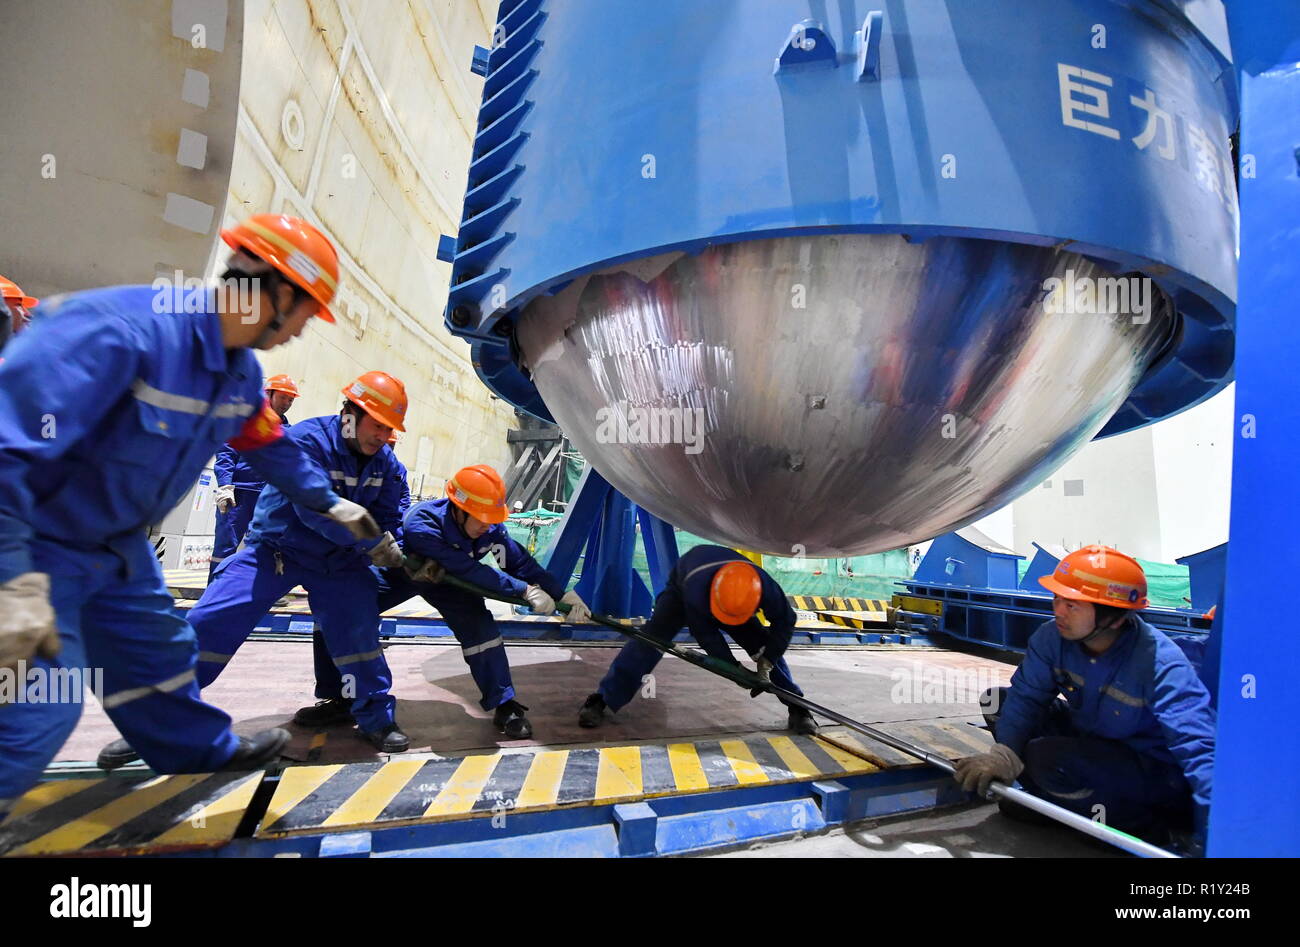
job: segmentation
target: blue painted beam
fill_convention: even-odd
[[[1207,852],[1214,856],[1300,856],[1300,812],[1293,779],[1300,770],[1300,742],[1294,733],[1300,709],[1296,673],[1300,666],[1300,640],[1276,601],[1295,587],[1295,566],[1288,542],[1300,532],[1300,503],[1296,503],[1297,433],[1300,429],[1300,400],[1296,396],[1296,366],[1300,361],[1300,321],[1295,316],[1295,300],[1300,298],[1300,39],[1300,6],[1292,0],[1235,0],[1227,7],[1235,60],[1242,66],[1240,283],[1236,356],[1236,436],[1234,442],[1230,531],[1224,604],[1217,618],[1223,622],[1215,772]]]

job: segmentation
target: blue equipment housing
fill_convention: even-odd
[[[439,256],[454,264],[446,325],[472,344],[475,369],[493,392],[542,419],[553,420],[511,346],[515,323],[528,301],[614,263],[734,241],[822,233],[899,233],[917,241],[941,234],[1069,248],[1102,262],[1115,273],[1145,273],[1170,295],[1181,316],[1177,335],[1098,436],[1115,434],[1170,416],[1211,396],[1231,379],[1237,228],[1234,164],[1226,144],[1235,129],[1236,90],[1217,24],[1195,5],[1163,0],[1061,0],[1051,3],[981,0],[944,4],[919,0],[822,2],[665,0],[637,5],[596,0],[502,0],[496,47],[475,57],[486,83],[459,236],[444,239]]]

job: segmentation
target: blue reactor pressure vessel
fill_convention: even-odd
[[[1089,441],[1156,422],[1207,399],[1231,380],[1237,264],[1236,89],[1221,3],[1202,0],[502,0],[493,47],[475,56],[485,87],[459,236],[444,239],[440,255],[454,265],[446,325],[471,344],[476,372],[497,395],[558,425],[611,485],[659,518],[722,543],[779,555],[852,555],[899,547],[965,525],[1033,487]]]

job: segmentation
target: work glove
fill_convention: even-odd
[[[589,622],[591,618],[591,610],[574,590],[569,590],[561,598],[561,603],[569,605],[568,620],[574,622]]]
[[[224,514],[237,505],[234,489],[233,485],[219,485],[216,489],[214,495],[217,512]]]
[[[555,600],[537,585],[529,585],[525,591],[524,597],[528,602],[533,612],[540,615],[549,615],[555,612]]]
[[[49,576],[43,573],[29,572],[20,575],[0,585],[0,669],[16,670],[19,661],[24,661],[35,655],[47,658],[54,658],[61,651],[54,612],[49,603]]]
[[[363,506],[345,499],[340,499],[324,514],[332,520],[346,528],[356,540],[361,541],[376,538],[381,534],[378,524]]]
[[[761,656],[756,659],[756,674],[764,683],[770,685],[771,681],[770,677],[774,664],[765,657]],[[756,687],[750,691],[751,699],[759,695],[766,692],[766,688],[762,687]]]
[[[392,568],[403,565],[403,554],[391,532],[385,532],[379,543],[369,550],[369,556],[373,564],[380,568]]]
[[[965,791],[977,791],[981,797],[987,796],[990,784],[995,779],[1010,785],[1024,769],[1023,761],[1008,747],[996,742],[989,752],[958,761],[955,765],[954,778]]]
[[[446,574],[446,570],[437,560],[429,559],[419,556],[407,555],[403,563],[406,574],[414,582],[419,583],[436,584],[440,583]]]

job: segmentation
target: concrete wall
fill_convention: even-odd
[[[0,271],[35,296],[116,284],[150,282],[158,271],[200,274],[208,263],[229,180],[239,95],[243,5],[209,0],[0,0],[0,33],[5,39],[1,63],[0,191],[4,221],[0,233]]]
[[[1228,540],[1231,489],[1232,455],[1235,403],[1235,386],[1230,386],[1224,392],[1198,407],[1152,427],[1157,495],[1159,499],[1162,544],[1164,551],[1161,561],[1172,562],[1176,558],[1213,547]]]
[[[286,372],[298,381],[302,395],[289,417],[301,419],[338,410],[343,385],[365,370],[385,370],[404,381],[412,402],[396,453],[412,472],[413,488],[433,495],[459,466],[483,461],[503,468],[508,458],[505,431],[514,425],[512,409],[489,395],[472,371],[468,346],[450,336],[441,325],[451,267],[436,260],[437,237],[457,230],[482,82],[469,68],[474,44],[489,45],[496,4],[493,0],[250,0],[244,5],[245,55],[226,222],[260,211],[287,211],[318,222],[340,249],[343,268],[333,327],[316,319],[298,341],[261,356],[266,374]]]

